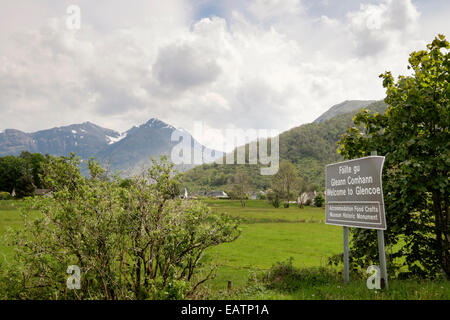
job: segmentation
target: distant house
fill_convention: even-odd
[[[267,194],[263,191],[257,191],[259,192],[254,192],[250,193],[249,198],[253,200],[255,200],[263,198]]]
[[[194,192],[190,194],[190,198],[195,199],[201,198],[206,196],[206,192],[202,191],[196,191],[198,192]]]
[[[305,204],[309,202],[312,204],[313,204],[313,201],[317,194],[318,194],[317,191],[312,191],[314,192],[304,192],[299,195],[297,201],[299,203]]]
[[[206,196],[210,198],[224,199],[228,199],[230,197],[223,191],[212,191],[206,194]]]
[[[249,196],[249,199],[254,200],[258,199],[258,193],[256,192],[251,192]]]
[[[47,196],[51,195],[52,192],[51,189],[35,189],[35,195],[38,196]]]

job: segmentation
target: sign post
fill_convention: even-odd
[[[382,186],[382,170],[385,158],[377,155],[370,155],[372,156],[326,165],[326,219],[325,223],[333,225],[343,226],[344,260],[344,281],[349,282],[349,266],[348,239],[349,227],[354,227],[370,229],[377,229],[378,235],[378,244],[380,260],[381,277],[386,288],[388,287],[384,243],[384,234],[383,232],[386,228],[386,224]]]
[[[381,287],[386,287],[384,288],[388,289],[388,284],[387,269],[385,253],[384,234],[384,230],[377,230],[378,247],[380,263],[381,275]],[[370,156],[377,156],[377,151],[372,151]]]
[[[344,270],[344,282],[347,283],[349,282],[349,227],[345,226],[343,228],[344,254],[343,252]]]
[[[381,281],[381,287],[384,288],[388,289],[387,266],[386,268],[386,264],[385,250],[384,237],[384,231],[382,230],[377,230],[378,244],[379,257],[380,261]]]

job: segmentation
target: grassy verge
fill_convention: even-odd
[[[309,207],[301,209],[293,205],[289,208],[274,208],[265,201],[249,200],[243,209],[239,201],[221,200],[206,200],[207,204],[213,209],[242,219],[242,236],[234,242],[223,244],[208,250],[204,259],[215,261],[219,264],[217,277],[208,282],[201,297],[211,299],[376,299],[392,299],[396,300],[407,299],[450,299],[450,282],[446,280],[423,281],[407,280],[390,280],[390,289],[386,291],[374,291],[366,288],[366,279],[353,277],[349,284],[343,284],[341,271],[327,267],[327,258],[342,251],[342,228],[324,224],[324,209]],[[0,259],[8,259],[12,253],[12,249],[3,245],[3,236],[8,228],[19,229],[22,223],[19,211],[22,201],[0,201]],[[277,273],[277,261],[287,261],[293,257],[291,266],[282,272]],[[232,282],[232,290],[227,290],[228,280]]]
[[[217,277],[208,284],[208,298],[217,299],[384,299],[392,300],[411,299],[450,299],[450,283],[446,280],[390,280],[390,290],[368,290],[365,279],[353,277],[350,283],[344,285],[341,271],[327,267],[327,258],[342,251],[342,228],[323,224],[325,210],[308,206],[300,210],[296,205],[289,208],[274,208],[264,201],[248,201],[244,209],[238,201],[222,200],[207,200],[208,205],[215,210],[227,213],[243,220],[241,237],[233,243],[223,244],[208,251],[207,257],[217,261],[219,265]],[[292,257],[292,265],[295,275],[287,278],[283,275],[274,283],[262,280],[261,275],[273,273],[278,261],[286,261]],[[232,281],[232,291],[227,290],[228,281]],[[276,286],[278,280],[278,284],[285,282],[286,286]],[[316,281],[310,281],[312,277]]]
[[[0,259],[4,260],[10,258],[13,252],[13,249],[5,245],[4,237],[6,232],[9,228],[16,229],[20,229],[23,222],[20,213],[20,209],[23,205],[23,202],[18,200],[2,200],[0,203]]]
[[[341,274],[332,269],[320,267],[298,268],[293,265],[291,261],[276,264],[268,271],[251,275],[247,284],[241,288],[229,291],[223,290],[216,292],[214,298],[219,299],[264,299],[307,300],[419,300],[448,300],[450,296],[450,282],[444,279],[436,280],[391,280],[389,290],[369,290],[366,286],[366,279],[353,279],[347,284],[343,283]]]

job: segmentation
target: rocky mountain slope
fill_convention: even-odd
[[[162,121],[153,118],[139,126],[135,126],[121,134],[116,131],[98,126],[90,122],[60,127],[29,133],[13,129],[7,129],[0,134],[0,156],[17,155],[24,151],[46,154],[67,156],[72,152],[84,159],[95,158],[112,171],[119,170],[126,174],[132,174],[149,164],[149,157],[156,157],[165,154],[170,156],[173,147],[181,142],[172,138],[172,134],[178,129]],[[210,150],[201,145],[188,132],[183,131],[182,136],[191,140],[191,153],[198,152],[209,151],[215,158],[223,155],[221,151]],[[193,167],[192,163],[178,165],[177,169],[183,171]]]

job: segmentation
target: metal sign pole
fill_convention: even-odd
[[[343,229],[343,242],[344,252],[343,256],[344,268],[344,282],[347,283],[349,282],[349,227],[344,226]]]
[[[388,287],[388,280],[387,273],[386,260],[385,253],[384,234],[384,230],[377,230],[378,242],[378,247],[380,263],[381,279],[381,288],[385,288],[387,291]]]
[[[386,260],[385,251],[384,234],[384,230],[377,230],[378,246],[380,264],[381,276],[381,287],[384,288],[388,289],[388,282],[387,271]],[[370,156],[375,156],[377,155],[377,151],[372,151]]]

